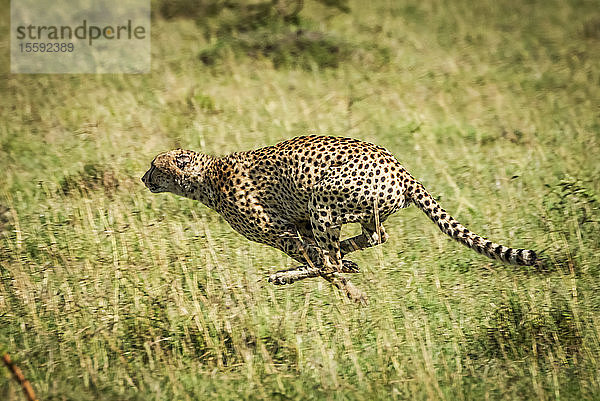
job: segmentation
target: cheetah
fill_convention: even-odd
[[[250,240],[268,245],[283,251],[302,266],[277,272],[268,277],[268,281],[278,285],[312,277],[322,277],[339,289],[349,298],[358,302],[366,302],[366,295],[341,274],[359,272],[358,265],[343,258],[350,253],[384,243],[389,237],[382,225],[390,215],[413,204],[423,211],[443,232],[455,240],[483,255],[509,264],[534,265],[538,257],[533,250],[515,249],[495,243],[470,231],[452,217],[400,163],[389,151],[377,145],[350,138],[312,135],[298,137],[256,150],[234,153],[221,158],[188,150],[177,149],[157,155],[142,180],[152,193],[169,192],[199,201],[222,215],[232,228]],[[359,223],[362,229],[360,234],[348,239],[339,240],[342,224]]]

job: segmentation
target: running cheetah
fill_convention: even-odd
[[[517,265],[531,265],[536,263],[536,253],[531,250],[510,248],[493,242],[470,231],[448,214],[417,180],[412,177],[390,152],[380,146],[350,138],[311,135],[294,138],[269,147],[217,157],[187,150],[177,149],[156,156],[142,180],[152,193],[169,192],[199,201],[222,215],[232,228],[251,240],[275,247],[301,263],[301,267],[275,273],[269,277],[269,282],[276,284],[287,284],[300,279],[321,276],[341,290],[351,299],[360,302],[366,301],[366,296],[339,273],[359,272],[356,263],[343,259],[347,254],[383,243],[389,238],[382,224],[393,213],[414,203],[446,234],[477,252],[490,258]],[[340,228],[345,223],[360,223],[363,232],[359,235],[340,241]]]

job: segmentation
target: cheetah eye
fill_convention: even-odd
[[[180,155],[176,157],[176,164],[179,169],[183,169],[184,168],[190,163],[191,159],[189,155]]]

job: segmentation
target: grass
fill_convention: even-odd
[[[43,400],[326,399],[330,400],[423,399],[597,399],[600,392],[600,265],[600,162],[600,51],[600,14],[595,1],[456,1],[443,6],[433,1],[350,1],[350,13],[334,13],[307,1],[301,24],[330,38],[342,38],[351,51],[340,63],[326,67],[306,56],[302,65],[276,65],[272,58],[225,51],[209,66],[198,58],[216,42],[192,19],[153,20],[151,75],[4,75],[0,83],[0,290],[0,348],[9,352]],[[285,288],[266,284],[267,273],[294,265],[284,254],[238,236],[219,216],[193,201],[169,195],[153,195],[138,181],[156,153],[178,146],[218,154],[259,147],[306,132],[342,135],[375,142],[391,150],[452,214],[471,229],[507,245],[544,250],[551,264],[544,272],[492,262],[448,239],[414,207],[390,217],[385,227],[392,238],[385,245],[351,256],[363,270],[353,281],[371,296],[368,307],[351,305],[322,280],[308,280]],[[2,373],[0,399],[23,399],[17,384]],[[8,15],[3,14],[1,32],[8,31]]]

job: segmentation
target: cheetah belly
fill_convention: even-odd
[[[283,192],[279,190],[276,194],[263,187],[260,191],[253,191],[222,203],[218,211],[230,225],[233,229],[248,239],[259,243],[270,243],[274,232],[284,235],[296,235],[295,223],[309,219],[307,196],[299,196],[292,192]]]

